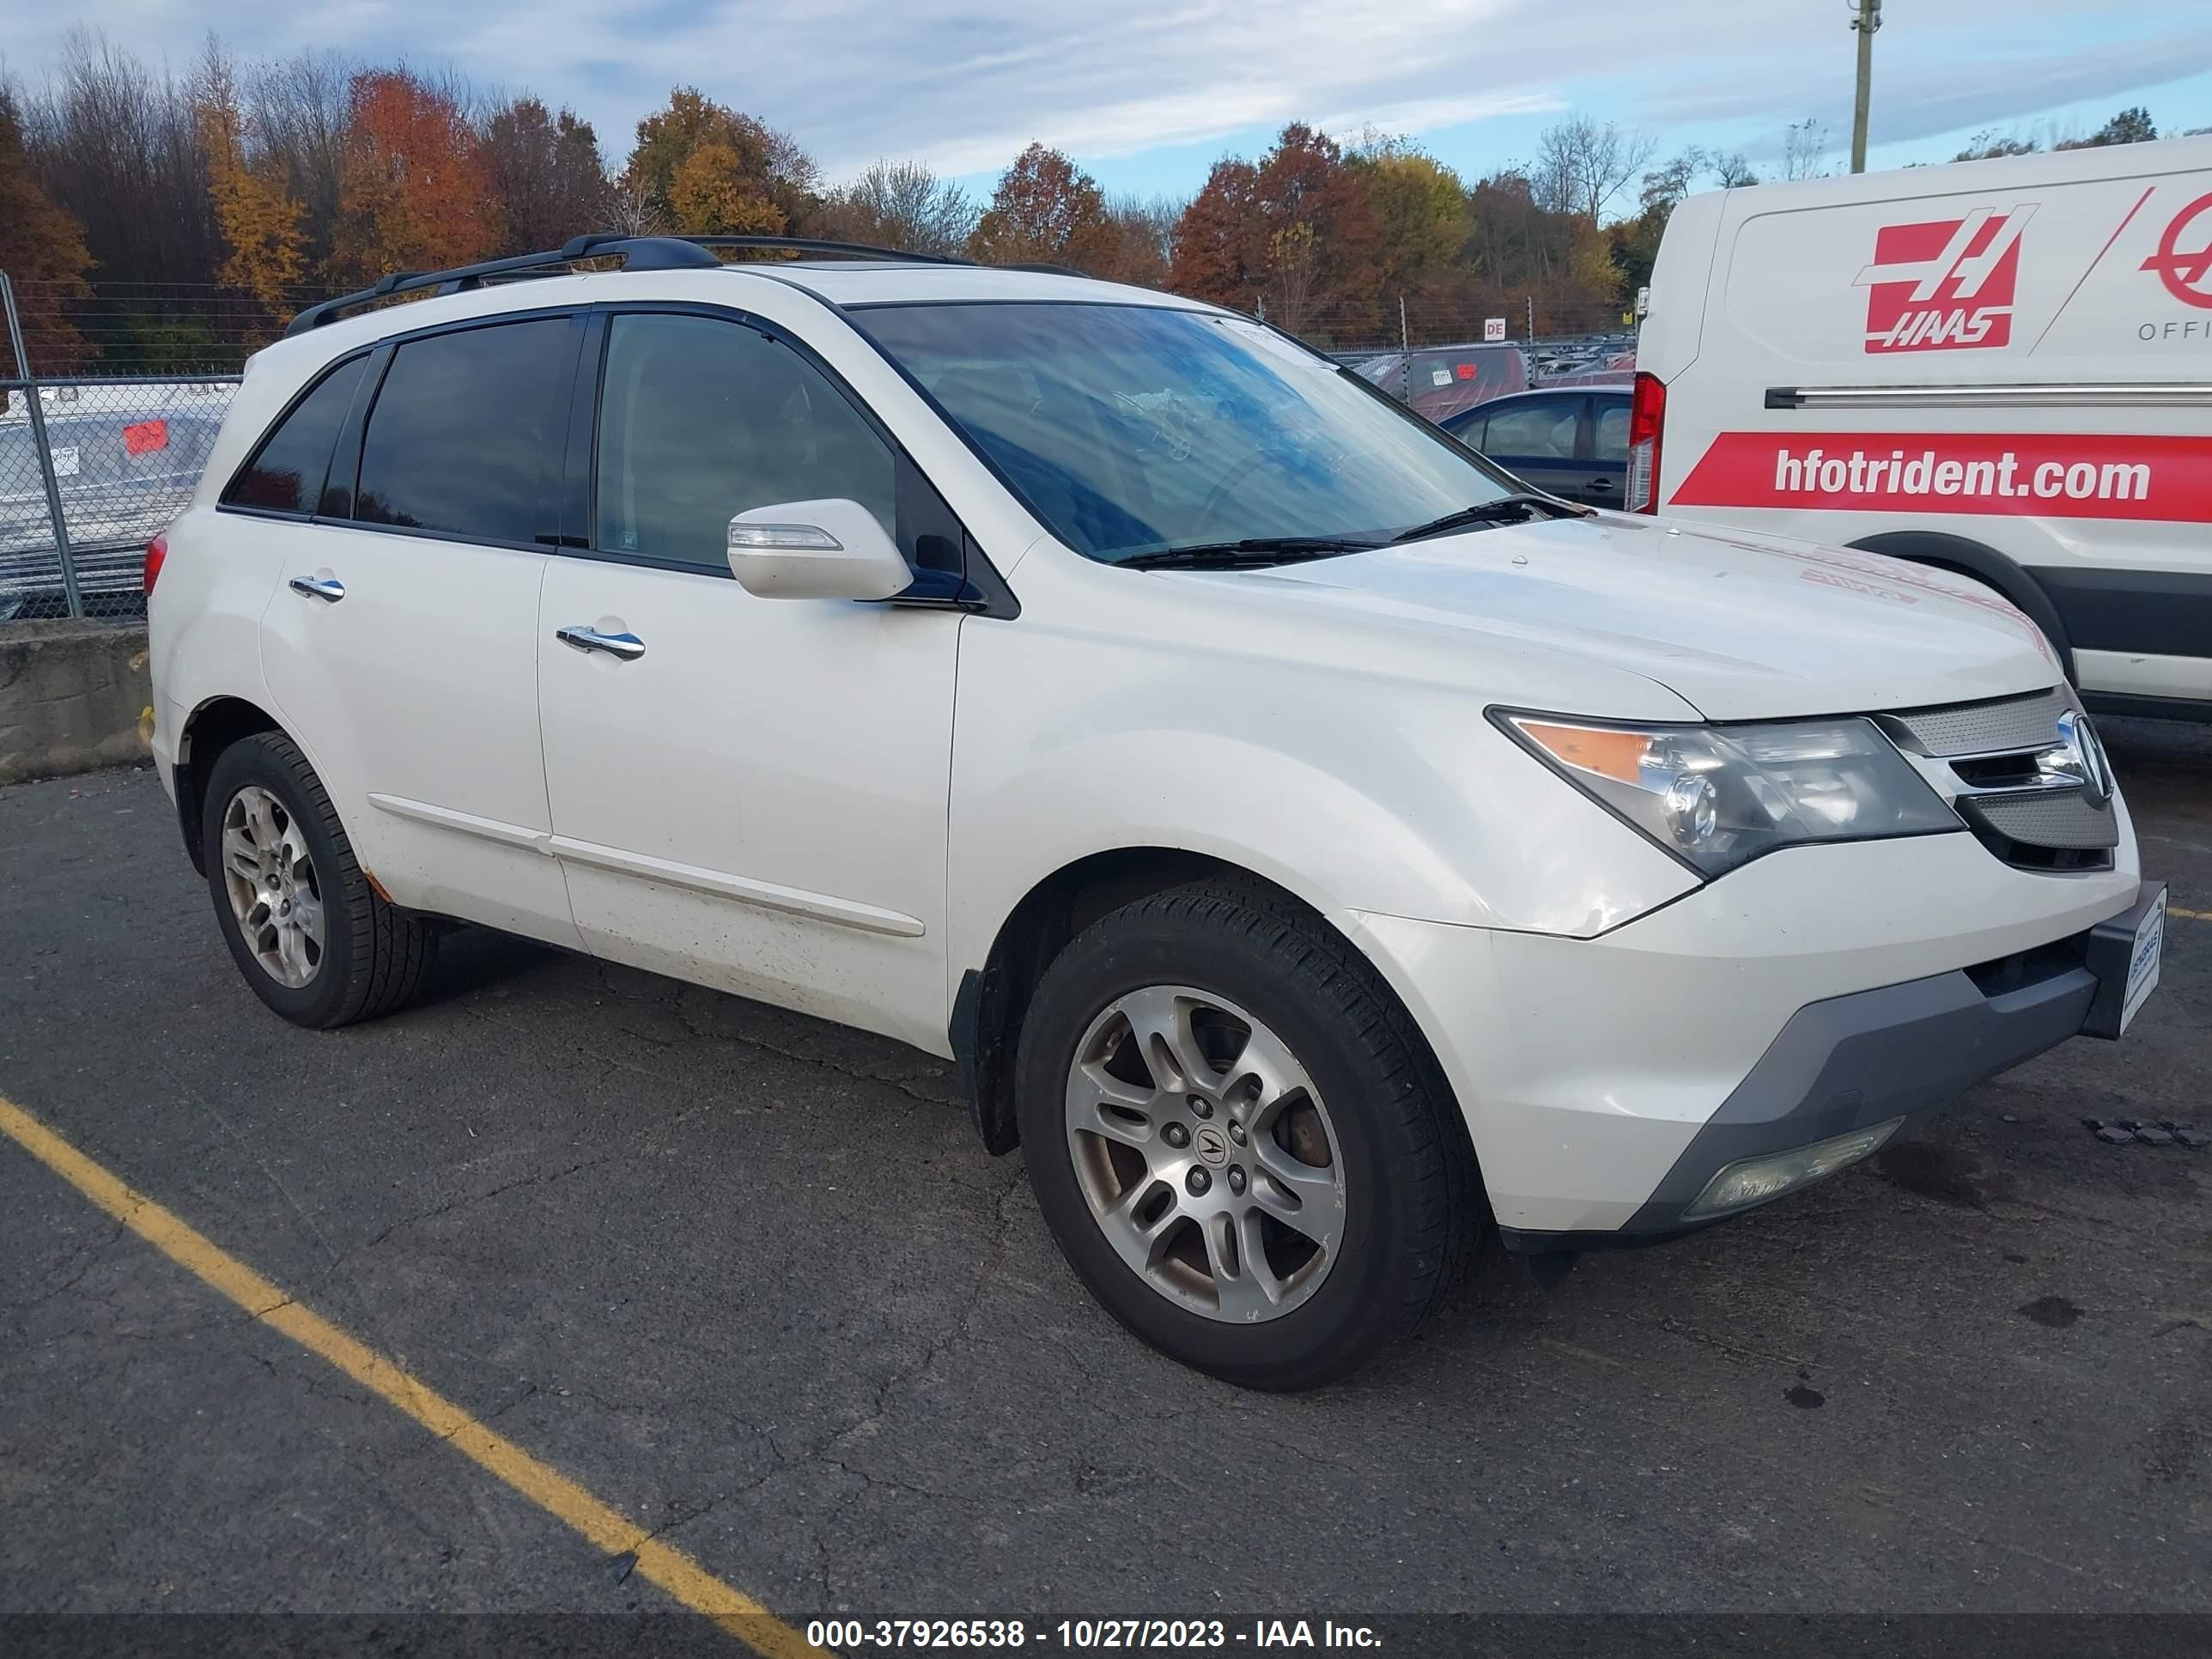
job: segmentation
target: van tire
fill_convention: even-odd
[[[224,748],[211,769],[204,795],[201,832],[206,878],[223,937],[247,983],[270,1008],[292,1023],[313,1029],[331,1029],[392,1013],[416,1000],[435,965],[437,934],[429,921],[386,902],[372,885],[355,855],[327,791],[296,744],[282,732],[263,731]],[[303,985],[283,983],[246,934],[224,840],[226,815],[245,791],[265,791],[304,842],[310,869],[301,883],[312,885],[321,907],[320,957]]]
[[[1419,1327],[1463,1276],[1487,1235],[1473,1151],[1456,1104],[1424,1038],[1371,965],[1327,924],[1278,895],[1239,884],[1210,882],[1158,892],[1107,915],[1072,941],[1043,973],[1023,1025],[1015,1079],[1022,1150],[1045,1218],[1071,1267],[1112,1315],[1138,1337],[1184,1364],[1243,1386],[1276,1391],[1309,1389],[1339,1379]],[[1110,1242],[1079,1166],[1068,1101],[1080,1048],[1122,997],[1151,995],[1158,987],[1192,987],[1249,1014],[1278,1036],[1313,1082],[1340,1154],[1343,1217],[1337,1255],[1303,1300],[1246,1324],[1189,1309],[1133,1268]],[[1261,1179],[1256,1134],[1248,1151],[1255,1185]],[[1233,1115],[1225,1100],[1218,1125]]]

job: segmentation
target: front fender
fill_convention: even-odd
[[[1480,697],[1386,676],[1172,650],[1091,635],[1078,645],[1027,618],[1018,627],[971,627],[963,638],[954,755],[949,864],[951,976],[982,964],[1003,921],[1036,884],[1080,858],[1125,848],[1168,848],[1209,855],[1266,877],[1327,916],[1363,911],[1471,926],[1589,937],[1694,887],[1689,872],[1542,768],[1490,724]]]

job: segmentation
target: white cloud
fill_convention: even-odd
[[[1212,143],[1298,118],[1342,132],[1369,125],[1415,134],[1574,106],[1659,129],[1728,125],[1762,133],[1805,114],[1847,120],[1851,47],[1841,0],[354,0],[304,11],[290,0],[229,0],[220,9],[173,0],[75,0],[72,15],[150,58],[188,63],[210,23],[241,53],[281,53],[312,45],[415,62],[570,104],[596,124],[610,156],[620,157],[635,121],[678,83],[694,84],[796,134],[836,178],[882,156],[915,156],[952,175],[994,169],[1034,137],[1092,159]],[[1892,138],[2030,117],[2061,103],[2147,86],[2212,62],[2212,33],[2197,0],[2151,0],[2128,13],[2124,41],[2069,0],[1917,0],[1893,6],[1878,43],[1877,137]],[[0,15],[0,60],[34,76],[59,45],[55,14],[21,5]]]

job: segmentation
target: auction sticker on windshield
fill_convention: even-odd
[[[58,445],[52,447],[52,467],[57,477],[70,477],[78,475],[80,469],[79,447],[74,445]]]

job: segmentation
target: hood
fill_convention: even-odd
[[[2038,628],[1996,593],[1961,578],[1875,555],[1697,525],[1605,513],[1595,517],[1501,526],[1304,563],[1191,579],[1247,584],[1291,606],[1334,607],[1341,615],[1464,631],[1469,643],[1537,647],[1656,680],[1712,720],[1864,712],[1970,701],[2042,690],[2061,681],[2063,671]],[[1602,717],[1604,708],[1559,709]]]

